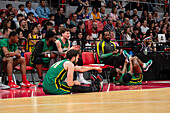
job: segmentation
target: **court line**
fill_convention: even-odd
[[[5,106],[1,105],[0,108],[9,107],[19,107],[34,106],[49,106],[56,105],[54,106],[59,105],[88,105],[103,104],[132,104],[136,103],[134,104],[147,103],[170,103],[170,101],[142,101],[132,102],[134,101],[131,102],[127,101],[129,102],[94,102],[80,103],[65,103],[51,104],[35,104],[29,105],[31,104],[27,105],[29,104],[25,105],[7,105]]]

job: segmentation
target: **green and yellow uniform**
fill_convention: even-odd
[[[113,77],[113,83],[121,85],[138,85],[142,84],[143,77],[143,73],[133,73],[131,80],[127,83],[124,83],[123,81],[123,77],[125,73],[123,73],[117,82],[115,79],[115,77]],[[129,65],[128,72],[130,70],[130,66]]]
[[[114,55],[113,54],[112,52],[116,49],[116,47],[115,43],[111,41],[107,42],[104,40],[100,40],[102,41],[98,42],[97,47],[97,53],[99,57],[100,63],[104,62],[103,61],[103,59],[105,59]]]
[[[68,50],[68,46],[69,46],[68,40],[66,40],[65,45],[62,41],[61,38],[58,38],[59,42],[60,40],[62,50],[64,51],[62,52],[66,52]]]
[[[43,45],[41,53],[44,52],[52,51],[54,46],[52,45],[51,45],[48,47],[46,43],[46,40],[44,39],[42,39],[41,42],[43,42]],[[33,68],[34,64],[34,58],[35,60],[34,56],[36,56],[34,54],[36,47],[37,44],[35,45],[34,46],[32,50],[32,54],[31,54],[29,63],[31,67],[32,66]],[[43,59],[43,63],[49,63],[50,62],[50,58],[44,58],[43,56],[42,61]],[[40,41],[38,42],[37,43],[40,43]]]
[[[67,61],[69,60],[64,59],[66,60],[62,60],[58,62],[57,62],[51,66],[51,67],[48,71],[44,79],[43,84],[43,91],[48,94],[59,94],[57,95],[71,93],[71,91],[72,87],[70,87],[66,84],[68,83],[63,81],[67,78],[67,70],[65,70],[63,64]]]
[[[2,57],[3,58],[5,56],[3,52],[2,47],[7,47],[9,53],[10,52],[15,52],[18,48],[17,49],[17,45],[18,44],[14,43],[11,45],[9,45],[9,39],[7,38],[3,38],[5,39],[0,40],[0,54]]]

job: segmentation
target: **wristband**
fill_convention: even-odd
[[[48,54],[49,59],[50,58],[50,54]]]

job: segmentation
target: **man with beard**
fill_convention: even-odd
[[[97,53],[99,57],[100,63],[113,66],[117,68],[118,67],[121,65],[123,65],[124,61],[124,59],[123,55],[121,55],[123,51],[121,50],[119,54],[118,51],[120,50],[116,49],[116,46],[114,42],[110,41],[110,35],[109,31],[104,31],[103,36],[103,40],[100,41],[97,45]]]
[[[70,43],[69,39],[70,35],[70,30],[68,28],[65,28],[61,29],[61,36],[62,34],[61,38],[60,38],[55,42],[59,52],[65,52],[65,53],[71,49],[77,50],[81,49],[78,47],[80,46],[74,45],[70,48]],[[78,79],[80,83],[89,84],[91,83],[87,81],[86,81],[83,76],[83,73],[79,73],[79,75]],[[83,62],[81,58],[78,58],[78,60],[77,65],[82,66],[83,66]],[[65,57],[61,59],[63,59],[67,56],[63,56]]]
[[[88,31],[89,37],[90,40],[94,40],[98,38],[98,32],[100,32],[96,29],[98,29],[98,24],[95,22],[92,23],[92,28]]]
[[[49,67],[50,59],[54,59],[56,56],[55,54],[51,53],[49,55],[49,52],[54,50],[54,51],[56,50],[55,43],[54,43],[56,39],[55,38],[55,33],[53,31],[49,30],[49,32],[48,30],[45,36],[45,39],[40,40],[42,41],[37,42],[32,51],[33,51],[30,57],[30,66],[35,67],[37,71],[39,78],[40,79],[38,87],[42,87],[43,78],[42,74],[43,76],[43,70],[42,72],[43,67],[47,68]]]
[[[64,94],[68,94],[72,92],[81,92],[79,93],[89,92],[102,91],[103,87],[103,80],[102,76],[98,74],[96,78],[94,75],[91,75],[92,83],[90,87],[82,86],[80,86],[80,82],[76,80],[73,80],[73,75],[74,71],[84,72],[92,70],[97,70],[100,74],[102,71],[102,69],[98,67],[88,67],[78,66],[74,66],[77,62],[78,61],[79,53],[78,51],[71,49],[73,50],[69,50],[66,55],[66,59],[55,63],[48,71],[44,79],[43,86],[43,91],[47,94],[59,95]],[[65,79],[67,79],[67,82],[65,82]]]
[[[136,48],[133,50],[134,55],[142,54],[143,55],[147,55],[147,52],[152,50],[149,45],[150,45],[152,41],[151,37],[145,37],[147,38],[143,39],[143,42],[138,44]]]

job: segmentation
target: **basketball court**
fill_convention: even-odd
[[[86,112],[95,113],[125,113],[123,112],[130,113],[166,113],[170,112],[170,81],[145,81],[142,85],[128,86],[116,86],[113,84],[104,83],[104,87],[103,92],[87,93],[79,93],[63,95],[45,95],[42,88],[25,88],[14,90],[0,90],[0,109],[1,113],[57,113],[55,112],[64,113],[88,113]]]

